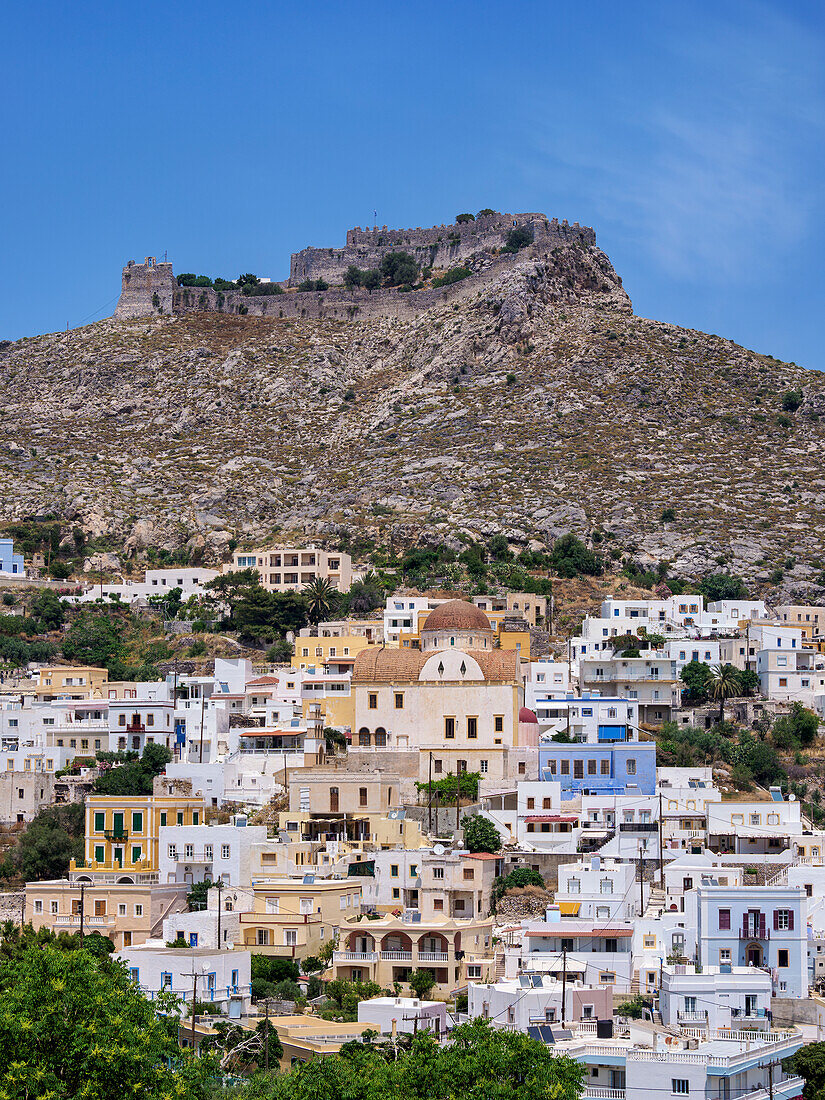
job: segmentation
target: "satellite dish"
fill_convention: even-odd
[[[444,855],[445,851],[445,847],[441,844],[436,844],[433,849],[434,854],[438,856]]]
[[[796,795],[792,793],[791,793],[788,798],[789,803],[790,802],[795,802],[796,800]]]

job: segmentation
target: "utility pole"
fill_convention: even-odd
[[[25,915],[26,901],[25,886],[24,886],[21,903],[21,936],[24,929],[25,923]]]
[[[432,750],[429,753],[428,780],[428,832],[431,837],[433,828],[432,823],[432,797],[433,793],[432,788]]]
[[[269,1011],[270,1003],[269,998],[266,998],[265,1005],[265,1021],[264,1044],[264,1066],[266,1072],[269,1068]]]
[[[218,891],[217,912],[217,949],[221,950],[221,892],[223,888],[223,883],[221,879],[218,879],[214,884]],[[207,907],[208,905],[208,898],[207,900]]]
[[[773,1100],[774,1095],[773,1082],[773,1076],[774,1062],[768,1062],[769,1090],[769,1100]]]
[[[460,777],[461,773],[457,761],[456,766],[456,779],[457,783],[456,796],[456,822],[455,820],[456,829],[458,829],[460,824]]]
[[[562,986],[561,1009],[561,1025],[563,1029],[565,1026],[565,1012],[566,990],[566,948],[562,948],[562,955],[563,966],[562,977]]]
[[[85,894],[86,884],[82,883],[80,887],[80,904],[79,915],[80,919],[79,924],[79,934],[82,943],[84,932],[84,918]]]
[[[662,810],[662,794],[660,789],[659,794],[659,826],[658,830],[659,840],[658,868],[659,876],[659,884],[660,888],[664,889],[663,868],[663,833]]]
[[[197,995],[197,972],[193,964],[193,969],[192,973],[193,979],[193,994],[191,1016],[190,1044],[193,1054],[195,1053],[195,1011]]]
[[[639,854],[639,861],[640,869],[639,888],[640,892],[639,899],[639,903],[640,907],[639,912],[639,917],[642,917],[644,913],[644,853],[640,843]]]
[[[205,685],[201,685],[201,708],[200,731],[199,763],[203,761],[203,742],[204,722],[205,700]]]

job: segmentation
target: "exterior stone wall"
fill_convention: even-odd
[[[122,291],[114,315],[115,319],[127,319],[162,312],[168,314],[172,312],[172,300],[176,285],[172,263],[156,263],[153,257],[147,257],[143,264],[137,264],[133,261],[129,261],[122,271]]]
[[[237,291],[218,291],[210,287],[177,287],[171,263],[157,263],[149,256],[143,264],[128,263],[122,272],[122,291],[114,319],[127,319],[161,313],[199,311],[280,318],[348,321],[381,317],[408,318],[441,303],[474,297],[505,271],[534,261],[545,266],[545,273],[558,275],[559,297],[571,301],[583,295],[610,294],[622,285],[607,259],[597,248],[593,229],[548,219],[542,214],[494,214],[467,223],[423,229],[395,230],[350,230],[345,249],[306,249],[292,256],[291,274],[284,294],[246,296]],[[400,248],[411,252],[421,265],[450,269],[472,259],[473,275],[447,286],[405,293],[396,288],[347,290],[340,281],[351,262],[362,268],[377,267],[386,254]],[[535,241],[517,254],[498,252],[513,226],[528,227]],[[294,287],[305,279],[323,278],[334,285],[324,292],[298,292]]]
[[[21,912],[25,899],[25,890],[14,892],[0,893],[0,923],[7,921],[19,924],[21,917]]]
[[[172,306],[174,312],[205,311],[283,318],[350,321],[382,317],[408,318],[439,304],[475,297],[487,285],[507,270],[530,259],[549,264],[553,261],[552,251],[537,244],[523,250],[516,256],[509,254],[493,257],[483,270],[460,281],[444,287],[404,293],[392,287],[371,292],[360,288],[352,291],[342,287],[333,287],[323,292],[290,292],[268,296],[245,296],[237,292],[217,292],[211,288],[175,287]],[[599,292],[589,288],[585,291],[572,286],[568,292],[571,301],[585,293],[593,297]]]
[[[508,231],[516,227],[529,228],[537,244],[552,247],[574,243],[595,244],[595,231],[590,228],[549,219],[541,213],[504,214],[496,213],[465,223],[438,226],[427,229],[362,229],[358,227],[347,232],[347,245],[343,248],[306,248],[292,255],[289,282],[289,286],[296,286],[306,279],[323,278],[330,282],[340,282],[350,263],[363,269],[378,267],[384,256],[393,251],[408,251],[422,267],[451,268],[478,252],[504,247]]]

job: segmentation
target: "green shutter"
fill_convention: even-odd
[[[198,825],[199,823],[199,815],[197,811],[193,811],[193,825]]]
[[[132,817],[132,832],[139,834],[143,833],[143,812],[133,812]]]
[[[181,812],[177,812],[177,824],[181,827],[184,823],[184,814]]]
[[[102,812],[94,812],[94,832],[102,832],[105,827],[105,814]]]
[[[160,816],[160,826],[166,826],[167,822],[167,812],[162,812]]]
[[[141,847],[134,846],[132,849],[132,856],[131,860],[132,864],[135,864],[141,860]]]
[[[100,845],[94,847],[94,858],[96,862],[104,862],[105,858],[105,850],[104,846]]]

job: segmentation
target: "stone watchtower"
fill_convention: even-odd
[[[131,259],[122,270],[122,291],[114,315],[114,319],[122,319],[161,314],[171,314],[173,294],[176,285],[173,273],[173,265],[169,262],[157,263],[154,257],[146,257],[144,264],[137,264]]]

